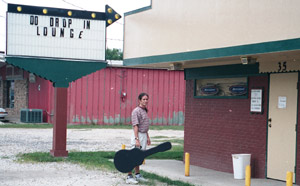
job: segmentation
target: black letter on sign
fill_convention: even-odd
[[[85,21],[84,19],[84,29],[90,29],[90,21],[89,20]]]
[[[35,25],[38,25],[38,16],[35,16]]]
[[[52,28],[52,36],[55,37],[56,35],[56,28]]]
[[[56,18],[55,21],[55,26],[58,27],[59,27],[59,18]]]
[[[75,30],[71,29],[70,30],[70,38],[73,38],[74,36],[73,31]]]
[[[66,19],[63,19],[63,26],[65,29],[66,25]]]
[[[38,25],[38,16],[30,16],[30,25]]]
[[[72,23],[72,19],[68,19],[68,28],[70,28],[70,26]]]
[[[83,38],[82,37],[82,35],[83,31],[80,31],[79,35],[79,39]]]
[[[39,29],[38,25],[37,28],[37,35],[40,36]]]
[[[30,16],[30,25],[33,25],[34,23],[34,16]]]
[[[64,29],[62,27],[60,30],[60,37],[64,37]]]
[[[43,31],[43,35],[46,36],[47,36],[47,27],[44,27]]]
[[[53,27],[53,21],[54,23],[53,18],[53,17],[50,17],[50,26]]]

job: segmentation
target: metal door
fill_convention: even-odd
[[[267,168],[267,177],[280,180],[286,180],[286,172],[289,171],[294,172],[295,164],[296,143],[297,105],[297,95],[298,73],[284,73],[280,74],[270,74],[270,85],[269,108],[268,131],[268,145]]]

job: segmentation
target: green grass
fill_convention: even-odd
[[[116,152],[108,151],[99,151],[97,152],[69,152],[69,156],[65,158],[61,157],[55,157],[51,156],[49,152],[40,152],[20,154],[18,156],[18,161],[23,162],[67,162],[79,164],[84,166],[87,168],[104,170],[109,171],[116,172],[113,162],[109,160],[114,158]],[[167,185],[182,186],[191,186],[193,185],[180,181],[175,181],[168,178],[160,176],[156,174],[150,173],[141,170],[142,173],[149,181],[146,182],[147,185],[151,185],[155,186],[157,182],[167,183]],[[172,148],[168,151],[157,153],[146,158],[146,159],[168,159],[183,160],[183,146],[181,145],[178,146],[172,146]]]
[[[92,124],[88,125],[72,125],[71,124],[67,125],[68,130],[69,129],[97,129],[95,128],[102,129],[132,129],[132,126],[130,125],[114,124],[116,125],[96,125]],[[6,123],[8,124],[0,125],[0,128],[53,128],[53,126],[54,125],[45,123],[46,124],[30,124],[32,123],[26,124],[14,124]],[[164,126],[152,125],[151,127],[150,125],[150,130],[184,130],[184,126],[178,126],[174,125]]]
[[[187,183],[180,181],[176,180],[172,180],[166,177],[163,177],[156,174],[150,173],[143,171],[140,172],[144,175],[142,176],[147,177],[145,178],[149,179],[149,182],[147,182],[147,185],[156,185],[154,181],[152,180],[156,180],[163,183],[167,183],[167,185],[178,186],[192,186],[192,184]],[[151,184],[148,184],[149,183]]]
[[[157,153],[150,156],[145,159],[171,159],[178,160],[182,161],[183,159],[183,146],[179,146],[175,145],[177,146],[172,146],[172,149],[168,151],[162,152]]]
[[[96,152],[69,152],[69,154],[67,158],[58,157],[54,157],[50,155],[51,154],[47,152],[43,152],[27,153],[18,155],[20,161],[31,162],[67,162],[78,163],[84,165],[88,167],[103,168],[109,170],[115,170],[113,163],[108,159],[113,159],[115,155],[115,152],[109,151],[98,151]],[[146,158],[147,159],[168,159],[183,160],[183,147],[181,146],[173,146],[169,151],[161,152],[152,155]]]
[[[87,168],[98,169],[110,171],[115,172],[116,170],[112,161],[109,161],[114,158],[115,152],[107,151],[100,151],[96,152],[69,152],[69,156],[65,158],[59,157],[55,157],[51,156],[49,152],[40,152],[21,154],[18,155],[18,161],[23,162],[67,162],[79,164],[84,166]],[[161,142],[169,141],[172,143],[176,143],[180,145],[173,145],[171,150],[154,154],[145,159],[166,159],[183,160],[183,140],[179,139],[167,139],[170,137],[164,136],[157,136],[156,139],[162,139],[160,140],[154,140]],[[140,171],[150,180],[145,184],[155,186],[157,182],[167,183],[167,185],[182,186],[191,186],[193,185],[180,181],[175,181],[165,177],[143,171]],[[132,125],[68,125],[67,128],[70,129],[132,129]],[[49,128],[53,128],[53,124],[5,124],[0,126],[0,128],[34,128],[38,129]],[[150,126],[150,130],[184,130],[184,126]]]
[[[53,128],[53,125],[51,124],[12,124],[8,123],[6,124],[0,125],[0,128],[35,128],[39,129],[48,128]]]

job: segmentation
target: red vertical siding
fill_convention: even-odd
[[[125,107],[125,123],[128,124],[130,123],[130,116],[132,104],[132,89],[128,87],[132,87],[133,86],[132,83],[133,75],[132,77],[133,69],[128,69],[125,71],[126,76],[125,80],[126,80],[124,84],[124,90],[126,93],[126,98],[124,99]]]
[[[49,90],[49,83],[43,79],[38,77],[36,77],[36,82],[34,83],[30,83],[29,81],[29,90],[30,94],[28,96],[28,100],[30,100],[28,104],[28,107],[31,109],[43,109],[44,113],[43,116],[44,114],[43,120],[46,121],[47,121],[47,113],[48,113],[52,112],[49,109]]]
[[[154,99],[153,93],[154,91],[153,86],[154,88],[153,83],[154,82],[153,71],[151,70],[149,70],[148,75],[148,79],[149,83],[147,92],[149,95],[149,99],[150,97],[148,104],[148,108],[149,114],[148,112],[149,117],[151,117],[152,119],[153,115],[153,99],[154,101],[153,97]]]
[[[173,123],[173,112],[172,112],[174,109],[174,73],[172,72],[173,73],[169,73],[169,84],[168,88],[169,87],[168,108],[168,116],[167,116],[169,121],[169,125],[172,125]]]
[[[152,113],[152,123],[155,125],[159,124],[158,123],[158,119],[159,115],[158,114],[160,105],[159,104],[159,71],[153,71],[154,76],[153,81],[153,95],[150,100],[152,100],[152,105],[157,105],[157,106],[152,108],[153,112]]]
[[[146,69],[114,68],[109,67],[96,72],[70,83],[68,90],[68,115],[67,122],[73,124],[130,124],[131,111],[138,105],[137,98],[140,92],[145,92],[149,94],[149,114],[152,124],[157,125],[182,125],[184,120],[185,84],[183,71],[174,71]],[[30,83],[29,88],[29,108],[39,108],[49,112],[45,120],[51,123],[53,111],[53,90],[52,83],[37,77],[36,83]],[[126,97],[122,99],[121,92],[126,92]],[[36,90],[38,85],[41,85],[41,91]]]
[[[98,124],[103,124],[104,122],[104,114],[105,98],[105,87],[106,81],[105,77],[106,73],[106,69],[104,69],[97,72],[95,72],[99,74],[96,84],[97,82],[99,85],[99,87],[97,91],[96,89],[98,96],[99,94],[98,101]]]

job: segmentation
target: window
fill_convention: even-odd
[[[237,78],[220,78],[212,79],[214,78],[208,79],[199,79],[195,80],[195,97],[200,98],[247,98],[248,90],[248,86],[247,77],[239,77]]]
[[[24,74],[23,70],[17,67],[15,67],[11,65],[6,65],[6,79],[9,80],[19,80],[23,79],[23,72]]]
[[[14,80],[9,80],[5,82],[7,83],[6,86],[7,84],[6,88],[7,86],[6,91],[6,108],[14,108]]]

